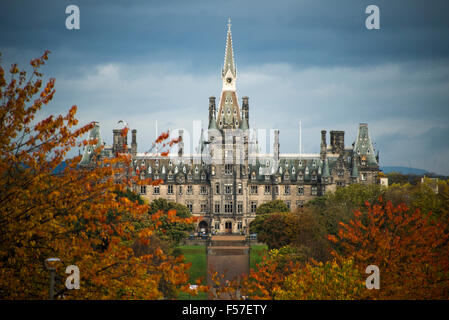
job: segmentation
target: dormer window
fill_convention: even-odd
[[[232,78],[228,78],[226,79],[227,83],[231,83],[232,82]]]
[[[299,166],[301,166],[302,168],[303,163],[302,165],[302,160],[299,161]]]
[[[195,167],[195,174],[198,174],[198,167]]]
[[[292,171],[293,176],[295,173],[295,168],[293,166]]]
[[[160,166],[159,165],[159,160],[156,159],[155,162],[156,167]]]

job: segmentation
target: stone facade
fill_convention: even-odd
[[[224,65],[222,71],[222,91],[217,112],[215,97],[209,97],[209,128],[202,133],[197,154],[184,154],[182,141],[178,146],[178,156],[163,157],[137,153],[136,129],[132,131],[131,147],[122,150],[127,143],[127,137],[121,137],[119,128],[113,131],[113,146],[104,146],[103,156],[111,156],[118,150],[131,153],[133,157],[134,172],[146,178],[161,179],[165,182],[159,186],[140,186],[136,191],[149,201],[162,197],[186,205],[195,216],[199,217],[198,231],[215,234],[248,234],[250,221],[254,220],[257,207],[265,202],[279,199],[283,201],[293,210],[302,207],[304,203],[316,197],[352,183],[377,183],[379,170],[378,161],[365,123],[360,123],[357,139],[351,146],[345,146],[344,131],[330,131],[329,144],[327,142],[327,132],[323,130],[321,134],[320,152],[315,154],[280,154],[279,130],[274,131],[273,154],[261,154],[258,149],[258,142],[249,126],[249,97],[243,97],[241,111],[236,92],[237,71],[235,66],[230,25],[227,34]],[[98,138],[102,143],[98,126],[91,131],[91,138]],[[88,163],[92,150],[85,149],[82,163]],[[180,130],[180,138],[184,134]]]

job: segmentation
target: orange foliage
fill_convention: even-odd
[[[175,293],[180,290],[189,291],[187,270],[189,265],[182,262],[182,255],[176,259],[157,247],[149,253],[136,254],[132,244],[151,245],[151,237],[159,226],[157,215],[143,228],[136,228],[142,220],[148,218],[148,205],[132,201],[123,195],[136,184],[158,184],[162,181],[141,180],[133,174],[129,155],[119,154],[113,159],[97,159],[94,167],[79,168],[80,156],[66,159],[67,153],[85,133],[94,127],[94,122],[76,129],[76,105],[64,116],[51,116],[33,125],[37,112],[52,99],[55,92],[55,80],[51,79],[43,86],[42,75],[38,70],[48,58],[48,50],[42,57],[32,60],[33,75],[27,80],[25,71],[20,71],[16,64],[10,68],[11,78],[8,83],[3,70],[0,66],[0,119],[1,123],[0,144],[0,299],[40,299],[48,297],[48,273],[43,263],[46,258],[57,257],[62,261],[57,267],[56,291],[59,297],[74,299],[153,299],[164,298],[164,288],[170,287]],[[65,290],[65,267],[72,264],[79,266],[81,281],[79,290]],[[62,173],[56,174],[54,170],[65,159],[66,166]],[[95,145],[96,141],[78,141],[78,146]],[[100,147],[94,154],[100,154]],[[181,218],[171,217],[172,221]]]
[[[445,229],[448,222],[440,220],[428,213],[424,213],[419,210],[412,211],[404,203],[394,207],[391,202],[385,202],[380,198],[378,203],[372,205],[366,202],[366,210],[355,211],[355,217],[347,224],[342,223],[337,237],[329,237],[330,240],[340,245],[343,249],[343,255],[353,256],[360,272],[364,275],[366,266],[373,264],[378,266],[380,270],[380,290],[364,290],[364,297],[368,298],[391,299],[447,299],[449,295],[449,235]],[[334,252],[336,256],[340,255]]]

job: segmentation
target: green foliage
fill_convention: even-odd
[[[250,233],[258,233],[258,241],[265,243],[269,249],[278,248],[290,244],[295,235],[299,227],[299,223],[298,215],[293,213],[286,212],[282,213],[272,213],[260,215],[250,224]]]
[[[412,174],[403,174],[396,172],[392,172],[387,174],[388,180],[389,180],[389,184],[408,184],[417,185],[420,181],[420,176]]]
[[[288,212],[290,211],[286,204],[281,200],[275,200],[268,202],[264,203],[257,208],[256,213],[257,214],[277,213],[282,212]]]
[[[180,218],[190,218],[191,214],[190,210],[185,206],[181,204],[173,202],[167,200],[162,198],[158,198],[153,201],[150,205],[149,212],[150,215],[154,215],[160,211],[165,213],[160,217],[161,223],[160,229],[157,234],[159,238],[168,242],[170,246],[174,248],[174,247],[178,246],[183,239],[187,238],[190,233],[194,230],[194,223],[178,222],[171,222],[167,214],[169,211],[176,210],[176,216]]]

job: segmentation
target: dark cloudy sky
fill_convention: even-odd
[[[323,0],[233,1],[226,0],[132,1],[49,1],[1,0],[0,5],[0,48],[3,66],[15,62],[25,67],[31,58],[39,56],[46,49],[51,50],[50,59],[43,70],[46,76],[56,77],[56,96],[43,114],[65,113],[72,104],[78,105],[79,122],[100,121],[103,138],[109,143],[118,120],[125,120],[138,131],[138,151],[145,152],[155,138],[157,121],[158,131],[179,128],[192,129],[192,122],[200,120],[207,126],[209,95],[219,96],[221,89],[220,71],[223,63],[227,18],[231,16],[235,56],[238,72],[237,86],[238,96],[250,96],[250,126],[265,129],[280,129],[281,153],[299,152],[298,123],[302,123],[302,151],[308,153],[319,152],[320,130],[345,130],[347,146],[354,142],[359,122],[367,122],[376,148],[380,151],[381,165],[411,166],[449,175],[449,1],[377,0]],[[66,30],[65,25],[65,7],[71,4],[79,5],[81,13],[81,30]],[[380,30],[366,30],[365,25],[365,7],[375,3],[380,9]]]

